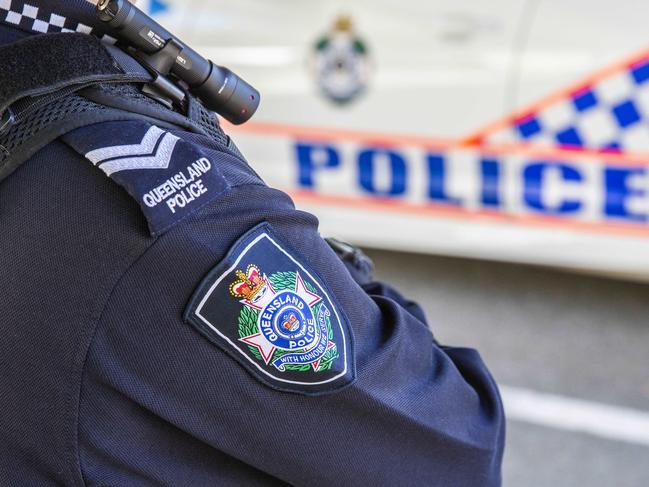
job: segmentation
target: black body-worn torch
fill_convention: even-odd
[[[117,39],[139,52],[137,57],[160,77],[153,83],[158,92],[173,99],[176,92],[182,96],[182,91],[173,85],[165,76],[171,74],[186,84],[192,94],[201,100],[205,107],[216,112],[234,124],[242,124],[249,120],[258,108],[260,100],[260,93],[244,80],[226,68],[216,65],[190,48],[127,0],[99,0],[97,7],[99,17],[111,31]]]

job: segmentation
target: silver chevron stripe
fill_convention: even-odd
[[[147,131],[140,144],[116,146],[94,150],[86,154],[86,158],[90,160],[95,165],[105,160],[120,157],[133,157],[141,155],[151,155],[153,152],[159,139],[166,132],[155,126],[153,126]]]
[[[100,165],[100,169],[110,176],[114,173],[127,170],[158,169],[167,169],[171,160],[172,154],[177,143],[181,139],[167,132],[163,137],[155,154],[145,157],[143,156],[117,159],[111,160]]]
[[[168,169],[175,146],[180,139],[154,126],[148,130],[140,144],[117,146],[98,149],[87,153],[86,157],[109,176],[117,172],[128,170],[159,169]]]

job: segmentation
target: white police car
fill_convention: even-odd
[[[243,0],[238,2],[155,0],[158,18],[216,62],[231,65],[260,88],[264,99],[258,116],[249,124],[230,130],[243,151],[268,182],[290,192],[299,206],[317,213],[325,231],[367,246],[544,264],[649,278],[649,47],[649,4],[595,0],[521,2],[512,0],[435,2],[380,0],[302,2]]]

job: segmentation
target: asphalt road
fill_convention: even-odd
[[[563,416],[560,409],[554,412],[557,423],[545,424],[519,416],[509,419],[504,468],[504,486],[509,487],[561,487],[565,486],[614,487],[649,487],[649,382],[649,285],[632,283],[524,266],[368,250],[377,265],[377,277],[390,282],[424,306],[434,333],[442,343],[475,347],[479,350],[499,383],[511,388],[555,395],[596,408],[592,418],[597,429],[597,408],[603,405],[621,411],[614,419],[624,425],[626,408],[641,415],[642,441],[617,436],[615,428],[606,438],[575,426],[588,411]],[[534,403],[527,409],[531,418],[548,406]],[[602,423],[613,419],[601,415]]]

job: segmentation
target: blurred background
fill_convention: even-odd
[[[508,441],[504,464],[505,486],[649,486],[649,200],[649,4],[634,1],[574,0],[428,0],[140,0],[137,4],[211,60],[230,67],[260,89],[263,98],[259,113],[248,125],[226,127],[253,166],[269,183],[290,193],[298,206],[319,216],[322,232],[362,245],[376,262],[378,275],[426,307],[434,334],[444,343],[478,347],[501,385],[508,415]]]

